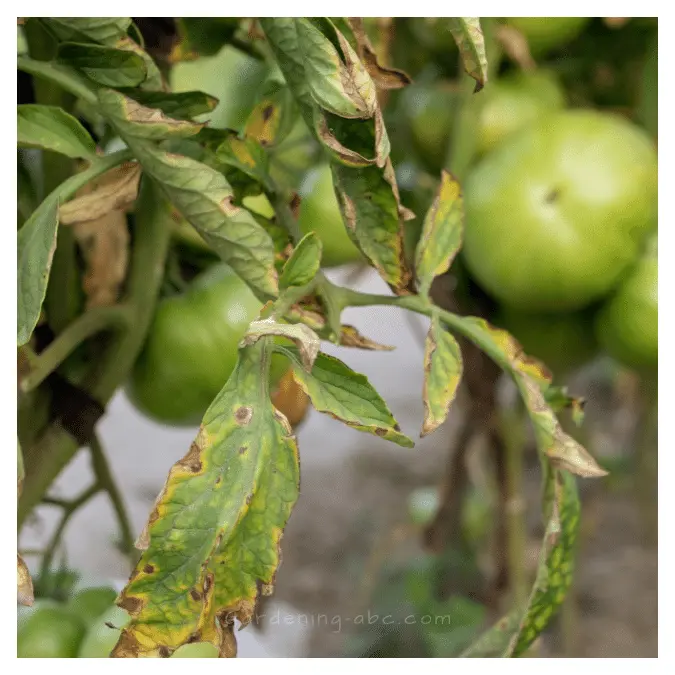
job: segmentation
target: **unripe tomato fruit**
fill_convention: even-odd
[[[298,223],[303,235],[313,230],[323,243],[322,266],[331,267],[364,260],[363,256],[347,234],[334,189],[331,171],[329,165],[325,164],[309,171],[304,178],[298,191],[302,198],[299,214]]]
[[[225,384],[233,370],[238,357],[238,346],[252,320],[256,319],[262,306],[245,283],[223,262],[209,268],[195,279],[184,293],[163,299],[158,303],[145,345],[134,367],[127,389],[130,399],[139,410],[151,418],[168,424],[189,426],[198,424],[210,404]],[[272,358],[271,381],[273,387],[288,367],[284,358],[276,355]]]
[[[609,293],[639,254],[645,239],[655,227],[657,216],[657,158],[653,143],[642,129],[618,116],[586,110],[573,110],[547,116],[534,126],[517,133],[480,161],[469,174],[464,187],[466,217],[464,255],[469,270],[486,291],[505,304],[525,311],[558,313],[583,308]]]
[[[109,587],[89,587],[76,592],[68,602],[67,606],[70,611],[81,618],[84,624],[88,626],[104,612],[109,608],[117,596],[116,591]]]
[[[72,658],[76,656],[85,632],[85,627],[82,621],[66,607],[50,601],[38,605],[36,600],[36,607],[24,619],[19,621],[17,633],[17,658]]]
[[[484,154],[491,150],[515,132],[532,124],[546,114],[563,108],[565,104],[565,94],[560,84],[552,73],[540,69],[531,73],[520,71],[497,80],[484,90],[479,97],[473,99],[478,109],[478,116],[476,134],[476,149],[479,154]]]
[[[654,368],[658,366],[658,260],[656,251],[652,250],[640,259],[599,312],[597,326],[599,340],[608,353],[620,363],[633,368]]]
[[[591,19],[587,17],[510,17],[506,20],[507,24],[519,30],[526,37],[532,56],[540,56],[556,48],[561,47],[570,42],[581,33]]]
[[[78,658],[108,658],[119,638],[122,630],[130,622],[130,616],[126,611],[119,607],[112,605],[94,621],[90,625],[77,654]],[[115,626],[112,629],[108,624]]]

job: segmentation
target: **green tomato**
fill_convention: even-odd
[[[210,404],[225,384],[233,370],[238,357],[238,346],[246,331],[250,322],[257,318],[262,305],[245,283],[223,262],[209,268],[195,279],[184,293],[161,300],[158,304],[144,348],[135,365],[127,389],[130,398],[139,410],[151,418],[169,424],[190,426],[198,424]],[[275,355],[272,361],[271,382],[276,384],[287,368],[285,358]]]
[[[502,306],[494,320],[495,324],[511,333],[521,345],[525,353],[544,362],[556,377],[563,376],[587,363],[595,356],[598,350],[593,328],[593,318],[586,312],[580,312],[560,314],[530,314]]]
[[[193,61],[177,63],[171,70],[170,79],[172,91],[179,92],[198,90],[216,97],[219,101],[216,108],[204,116],[213,128],[241,128],[256,103],[262,86],[268,75],[268,67],[261,61],[257,60],[230,46],[224,46],[215,56],[201,57]]]
[[[498,80],[485,89],[481,96],[473,99],[477,108],[476,149],[479,154],[485,154],[515,132],[534,123],[546,114],[563,108],[565,104],[565,95],[561,86],[553,74],[546,71],[538,70],[531,73],[521,71]]]
[[[80,617],[86,625],[90,625],[93,621],[109,608],[117,596],[116,591],[109,587],[92,587],[83,589],[75,593],[67,604],[68,608],[76,615]]]
[[[658,367],[658,261],[655,241],[651,243],[654,249],[641,258],[601,309],[598,316],[597,327],[598,339],[609,354],[619,362],[629,367],[651,369]]]
[[[415,84],[405,89],[401,98],[401,104],[409,126],[412,142],[422,161],[433,171],[438,171],[443,167],[450,141],[457,103],[458,95],[449,85],[437,82]]]
[[[570,42],[582,32],[591,19],[587,17],[510,17],[505,20],[507,24],[519,30],[526,37],[532,56],[540,56]]]
[[[80,618],[75,615],[66,607],[47,600],[39,605],[25,617],[19,621],[17,632],[17,657],[22,658],[72,658],[76,656],[85,631],[85,627]]]
[[[532,127],[515,134],[477,164],[467,177],[464,190],[466,216],[464,254],[470,272],[486,291],[505,304],[524,311],[558,313],[582,308],[610,292],[637,257],[645,239],[655,227],[657,216],[657,158],[653,143],[643,130],[620,117],[587,110],[573,110],[548,116]]]
[[[107,658],[119,639],[121,631],[130,621],[130,615],[121,608],[113,605],[91,623],[77,654],[78,658]],[[108,624],[115,626],[112,629]]]
[[[332,174],[329,166],[325,164],[310,171],[305,177],[299,189],[299,193],[302,198],[298,220],[299,226],[303,234],[314,231],[323,243],[322,266],[331,267],[364,260],[359,250],[347,234],[333,186]]]
[[[418,488],[409,494],[408,501],[408,512],[411,520],[414,524],[422,526],[429,524],[437,512],[440,502],[438,489],[433,487]]]

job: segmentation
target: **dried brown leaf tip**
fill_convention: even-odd
[[[395,347],[378,343],[363,335],[354,327],[350,325],[341,325],[340,345],[350,347],[376,351],[393,351]]]
[[[33,584],[27,567],[21,556],[17,554],[17,600],[19,604],[26,606],[31,606],[34,602],[34,597]]]

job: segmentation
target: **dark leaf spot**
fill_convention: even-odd
[[[197,642],[199,641],[201,636],[198,632],[196,632],[189,636],[189,637],[187,641],[188,644],[192,643]]]
[[[192,590],[191,588],[190,594],[193,600],[197,601],[201,600],[202,596],[198,590],[193,588]]]
[[[249,424],[251,420],[253,413],[253,409],[249,406],[240,406],[235,412],[235,419],[237,423],[241,426],[245,426]]]
[[[246,504],[249,506],[253,498],[253,494],[248,494],[246,498]]]
[[[220,484],[222,480],[221,476],[218,476],[215,482],[215,485],[219,485]]]
[[[162,658],[166,658],[170,657],[171,653],[167,646],[160,646],[158,652],[159,650],[159,656]]]
[[[262,116],[264,121],[268,121],[272,116],[274,109],[272,105],[269,105],[264,108],[262,112]]]
[[[131,596],[123,596],[118,605],[129,613],[134,615],[140,610],[142,606],[142,602],[139,598]]]
[[[239,455],[240,453],[242,455],[246,453],[247,449],[247,447],[245,446],[241,446],[239,449]]]
[[[147,574],[152,574],[154,571],[154,567],[150,564],[146,564],[143,568],[143,572]]]
[[[375,430],[375,434],[378,436],[382,437],[386,436],[387,432],[387,430],[382,428],[376,428]]]

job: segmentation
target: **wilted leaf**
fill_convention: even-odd
[[[137,54],[133,52],[95,44],[65,43],[59,46],[57,57],[58,61],[79,71],[92,81],[106,87],[135,87],[142,83],[147,77],[147,68],[142,58]]]
[[[180,138],[193,136],[200,132],[204,125],[190,121],[173,119],[167,116],[159,109],[146,107],[135,100],[110,89],[99,91],[98,96],[104,113],[108,116],[125,138],[133,137],[156,140],[172,137]]]
[[[96,221],[116,210],[123,210],[129,207],[136,200],[141,172],[141,166],[136,162],[128,162],[110,170],[78,192],[74,199],[60,206],[59,213],[60,220],[63,225],[72,225],[89,221]]]
[[[475,92],[481,91],[487,81],[488,67],[484,40],[479,18],[468,18],[450,18],[449,23],[450,31],[459,49],[466,71],[476,82]]]
[[[391,351],[395,349],[394,347],[380,344],[364,336],[354,327],[350,325],[342,325],[339,343],[343,346],[375,351]]]
[[[293,364],[293,371],[295,379],[309,397],[315,409],[331,416],[358,430],[370,433],[391,441],[405,447],[414,447],[413,441],[399,431],[399,427],[386,404],[364,375],[355,372],[338,359],[320,352],[310,373],[305,370],[295,351],[282,347],[276,348],[289,357]]]
[[[376,53],[371,43],[363,26],[363,19],[354,17],[347,20],[354,34],[357,44],[359,54],[368,72],[375,83],[381,89],[387,90],[394,89],[399,89],[411,84],[412,80],[404,71],[396,69],[385,67],[379,64]]]
[[[298,243],[284,266],[279,283],[281,290],[294,286],[305,286],[313,280],[320,268],[322,249],[322,242],[314,232],[309,232]]]
[[[415,269],[420,285],[420,294],[427,295],[434,278],[448,271],[462,244],[464,211],[460,185],[448,172],[442,171],[440,187],[435,199],[426,215],[421,235],[417,245]]]
[[[242,347],[254,344],[261,338],[267,335],[272,335],[286,338],[296,343],[303,367],[310,372],[320,348],[320,341],[317,335],[307,326],[303,324],[293,324],[279,323],[271,319],[263,319],[251,322],[241,344]]]
[[[17,337],[17,345],[21,346],[28,341],[38,320],[44,298],[57,239],[58,217],[58,195],[52,194],[45,199],[20,229],[17,236],[17,320],[18,324]]]
[[[210,642],[220,648],[222,655],[233,655],[236,646],[231,630],[234,615],[245,624],[250,618],[260,587],[267,590],[273,582],[279,560],[279,540],[298,494],[299,468],[296,443],[286,419],[272,407],[261,384],[268,374],[263,372],[263,341],[241,352],[233,374],[205,414],[200,431],[186,456],[174,465],[138,543],[144,551],[117,603],[132,615],[111,655],[117,657],[168,656],[182,644],[195,641]]]
[[[169,117],[179,120],[190,120],[195,117],[212,111],[218,103],[217,99],[200,91],[180,92],[181,93],[153,91],[146,91],[139,89],[129,89],[121,92],[126,96],[131,98],[141,105],[151,109],[159,110]]]
[[[455,397],[462,375],[462,355],[458,344],[454,338],[444,327],[436,316],[434,316],[425,343],[424,368],[424,385],[423,398],[425,413],[421,436],[426,436],[438,428],[446,420],[451,404]]]
[[[17,600],[19,604],[26,606],[31,606],[34,602],[34,596],[33,585],[28,568],[20,555],[17,554]]]
[[[78,120],[59,107],[34,104],[17,105],[17,142],[19,146],[28,147],[35,147],[59,153],[74,158],[88,158],[96,155],[96,149],[94,141]]]
[[[39,19],[61,42],[93,42],[110,46],[126,35],[128,29],[131,24],[131,19],[126,17],[52,17]]]

